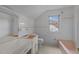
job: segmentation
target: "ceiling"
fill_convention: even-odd
[[[8,6],[4,6],[11,9],[16,12],[28,17],[32,19],[34,19],[41,15],[42,13],[48,10],[52,10],[61,8],[65,7],[69,7],[65,5],[66,6],[62,5],[6,5]]]

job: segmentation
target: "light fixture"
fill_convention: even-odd
[[[22,25],[24,25],[24,23],[19,23]]]

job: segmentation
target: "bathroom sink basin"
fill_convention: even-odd
[[[23,36],[27,39],[32,39],[37,35],[33,34],[30,34]]]

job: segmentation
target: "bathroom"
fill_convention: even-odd
[[[18,53],[24,53],[24,54],[28,51],[32,50],[32,54],[60,54],[67,53],[65,54],[72,53],[76,53],[76,52],[78,53],[79,46],[78,41],[78,32],[77,34],[78,30],[78,24],[75,23],[78,23],[78,14],[79,6],[67,5],[68,6],[62,5],[1,5],[0,8],[0,12],[1,10],[0,15],[1,16],[0,19],[1,23],[0,24],[1,24],[0,29],[1,31],[0,32],[3,33],[0,37],[1,37],[0,41],[1,43],[4,42],[9,42],[2,45],[0,45],[5,47],[0,49],[2,50],[0,51],[4,51],[0,53],[5,53],[6,50],[6,53],[14,53],[16,50],[15,48],[15,50],[7,51],[8,48],[11,48],[11,50],[14,43],[15,46],[13,47],[18,47],[17,49],[17,54]],[[64,44],[62,45],[62,41],[63,39],[66,43],[67,44],[65,45],[70,44],[66,47],[66,49]],[[9,46],[5,48],[6,44],[11,44],[12,41],[12,46],[9,47]],[[54,27],[50,28],[50,27],[52,23]],[[25,43],[27,46],[25,49]],[[24,49],[19,49],[21,47]],[[76,51],[72,51],[72,49],[74,50]],[[1,25],[5,24],[4,25],[4,26]],[[4,48],[5,50],[5,51],[3,50]],[[22,51],[20,52],[18,52],[18,51]],[[1,20],[3,19],[4,21]],[[7,37],[10,36],[12,37]],[[74,43],[71,42],[73,41]],[[60,45],[61,47],[58,46]],[[56,25],[56,29],[55,27]],[[26,44],[27,42],[28,44]],[[68,50],[67,48],[68,46]],[[63,51],[64,49],[64,53]],[[56,20],[53,20],[54,19]],[[6,30],[3,30],[4,29]],[[22,39],[24,40],[21,40]],[[33,39],[35,40],[32,40]],[[64,45],[64,48],[63,46]]]

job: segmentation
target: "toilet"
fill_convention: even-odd
[[[42,38],[38,38],[38,47],[42,47],[43,43],[44,43],[44,39]]]

